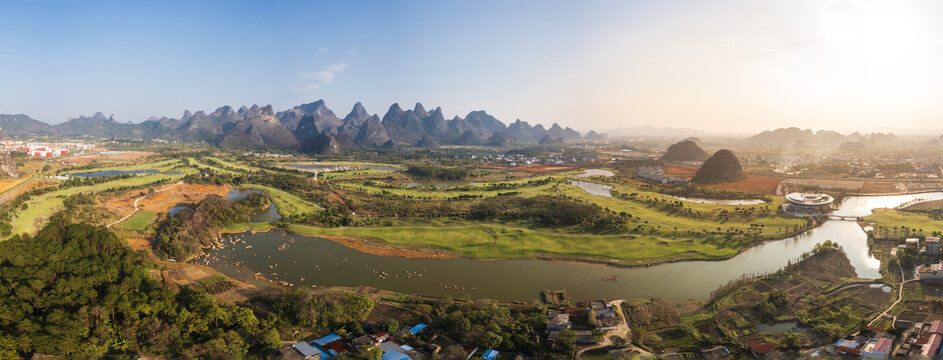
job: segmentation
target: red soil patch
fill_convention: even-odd
[[[721,190],[728,190],[759,193],[765,194],[775,195],[778,185],[784,178],[778,177],[755,175],[748,175],[746,179],[734,182],[708,185],[704,185],[704,187]]]
[[[673,164],[669,163],[664,165],[663,168],[664,173],[669,176],[681,178],[685,178],[689,179],[693,177],[696,172],[698,168],[693,166],[678,164]]]

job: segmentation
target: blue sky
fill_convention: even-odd
[[[369,112],[383,114],[394,101],[408,108],[419,100],[430,109],[441,105],[449,117],[483,109],[507,122],[517,118],[534,123],[559,123],[582,130],[641,125],[670,126],[742,131],[793,125],[817,128],[853,129],[857,126],[879,127],[889,121],[906,128],[933,127],[942,113],[939,60],[943,58],[939,5],[931,1],[663,1],[370,1],[252,1],[17,1],[0,3],[0,113],[24,113],[51,123],[100,111],[124,121],[139,122],[152,115],[179,117],[184,109],[211,111],[220,105],[271,104],[278,110],[323,98],[342,117],[356,101],[362,101]]]

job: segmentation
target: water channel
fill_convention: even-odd
[[[639,268],[621,268],[597,264],[557,261],[525,260],[479,261],[464,259],[413,259],[372,255],[353,250],[328,239],[289,234],[279,231],[251,234],[235,234],[226,239],[232,243],[221,249],[212,250],[200,260],[231,277],[250,282],[262,282],[253,278],[257,272],[269,279],[287,282],[296,286],[350,286],[365,285],[407,293],[495,299],[500,301],[537,300],[541,289],[566,289],[573,300],[604,298],[612,299],[657,296],[678,302],[689,299],[704,300],[718,287],[745,274],[758,274],[776,271],[825,240],[833,240],[844,248],[859,277],[866,278],[879,278],[879,261],[871,256],[867,248],[866,234],[855,221],[831,220],[819,227],[787,239],[766,242],[743,251],[740,255],[724,261],[689,261]],[[892,207],[916,198],[927,200],[943,199],[943,192],[910,195],[853,197],[847,198],[835,213],[841,215],[863,216],[870,214],[873,208]],[[611,274],[619,279],[614,281],[605,280]]]

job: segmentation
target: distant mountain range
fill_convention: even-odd
[[[801,129],[794,127],[763,131],[745,140],[755,145],[767,147],[799,148],[808,147],[818,147],[837,148],[841,151],[862,151],[870,147],[882,147],[893,146],[901,144],[901,137],[893,134],[873,133],[865,135],[855,132],[848,135],[843,135],[835,131],[821,130],[814,132],[809,129]]]
[[[507,125],[484,111],[473,111],[463,118],[457,116],[447,120],[439,106],[430,112],[418,102],[413,109],[403,110],[399,104],[393,104],[382,117],[369,114],[359,101],[344,118],[340,118],[320,100],[282,111],[275,112],[271,105],[263,107],[256,105],[235,110],[230,106],[223,106],[210,113],[185,111],[180,118],[152,117],[139,124],[121,123],[101,113],[88,117],[71,118],[62,124],[50,125],[23,115],[0,115],[0,128],[14,136],[49,135],[126,139],[153,138],[211,142],[226,147],[253,147],[294,148],[309,152],[332,153],[355,148],[408,146],[431,147],[450,145],[506,146],[518,143],[559,143],[583,139],[580,133],[568,127],[564,128],[555,123],[548,129],[539,124],[535,126],[520,120]],[[585,139],[602,140],[606,136],[590,131]]]

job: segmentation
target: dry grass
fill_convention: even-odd
[[[755,175],[749,175],[744,179],[739,181],[717,184],[707,185],[704,187],[720,190],[731,190],[775,195],[778,185],[784,178],[778,177]]]

